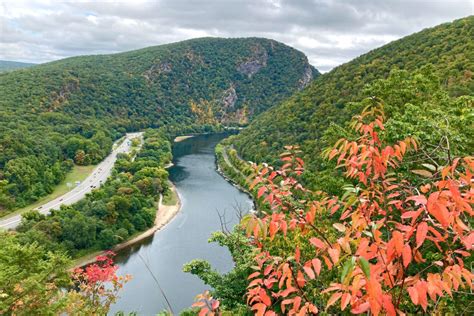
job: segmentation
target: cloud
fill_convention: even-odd
[[[361,54],[388,42],[419,30],[474,13],[474,0],[312,0],[162,0],[96,1],[10,0],[1,2],[0,9],[0,59],[34,62],[44,62],[76,55],[119,52],[197,37],[208,36],[235,37],[255,36],[271,38],[281,41],[306,53],[311,63],[322,71],[326,71]]]

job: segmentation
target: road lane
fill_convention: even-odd
[[[75,188],[63,195],[36,208],[40,213],[45,215],[49,214],[51,210],[59,209],[60,205],[70,205],[75,203],[85,197],[85,195],[105,182],[111,174],[113,167],[119,153],[129,153],[131,150],[131,140],[138,137],[142,140],[143,133],[140,132],[136,133],[127,133],[124,141],[117,147],[100,163],[96,167],[93,171],[82,183],[78,184]],[[21,214],[13,216],[0,220],[0,229],[13,229],[17,227],[21,221]]]

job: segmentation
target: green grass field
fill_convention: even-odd
[[[37,201],[32,204],[16,210],[6,215],[5,218],[19,214],[36,208],[64,194],[73,189],[76,181],[82,181],[90,175],[95,167],[95,165],[83,166],[79,166],[75,165],[70,173],[67,174],[65,179],[61,183],[57,185],[52,193],[48,195],[41,198]],[[69,187],[68,188],[67,183],[72,183],[73,186]]]

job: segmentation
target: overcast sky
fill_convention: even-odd
[[[35,1],[21,0],[0,0],[0,59],[34,62],[44,62],[77,55],[117,52],[204,36],[237,37],[256,36],[270,38],[283,42],[304,52],[315,67],[322,71],[326,71],[363,53],[393,40],[431,26],[474,14],[474,0],[187,0],[72,1],[48,0]]]

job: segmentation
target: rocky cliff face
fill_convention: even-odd
[[[192,64],[197,65],[204,65],[204,59],[202,55],[196,53],[192,50],[188,50],[184,55]]]
[[[302,78],[299,80],[298,89],[301,90],[307,86],[313,79],[313,71],[310,65],[308,64],[305,69]]]
[[[143,73],[143,75],[147,80],[148,81],[152,81],[161,74],[164,73],[168,73],[172,71],[172,64],[168,62],[162,62],[160,63],[156,63],[151,66],[148,70]]]
[[[238,98],[236,92],[234,85],[230,85],[232,86],[228,89],[224,91],[223,96],[221,102],[222,104],[224,109],[233,109],[236,102]]]
[[[241,63],[237,66],[237,70],[242,73],[250,77],[257,73],[262,67],[266,67],[268,58],[268,54],[265,48],[259,45],[257,45],[252,48],[252,56],[245,61]]]

